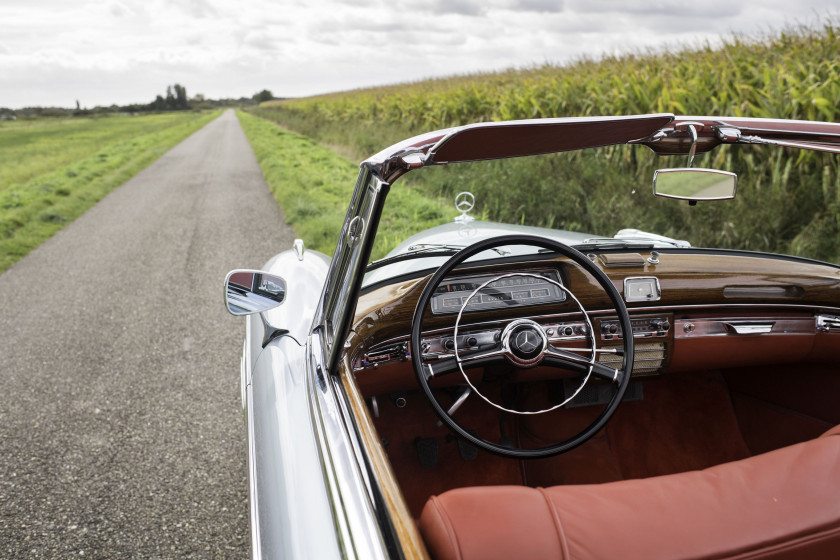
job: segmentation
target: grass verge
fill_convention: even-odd
[[[239,110],[237,116],[262,168],[264,176],[272,193],[285,214],[286,221],[305,242],[307,247],[332,255],[339,232],[344,220],[359,170],[358,164],[305,136],[288,131],[272,123]],[[405,238],[416,232],[439,224],[454,212],[447,202],[414,189],[401,182],[388,196],[388,211],[381,221],[372,256],[376,260]]]
[[[157,159],[172,147],[216,117],[220,112],[206,113],[185,113],[131,117],[115,117],[74,121],[69,119],[26,122],[0,128],[0,147],[4,156],[3,180],[10,183],[0,182],[0,274],[120,185]],[[16,183],[11,182],[14,178],[23,180]]]

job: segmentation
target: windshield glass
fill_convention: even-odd
[[[384,215],[393,209],[392,194],[401,189],[410,189],[418,196],[439,199],[446,209],[438,211],[437,227],[429,232],[430,221],[417,221],[413,236],[389,237],[385,215],[373,259],[414,252],[433,261],[411,265],[415,268],[435,268],[448,257],[435,249],[450,249],[465,246],[484,237],[509,233],[533,233],[552,237],[585,250],[629,244],[636,246],[725,248],[788,254],[837,263],[840,243],[838,232],[838,156],[794,149],[765,146],[722,146],[695,158],[693,167],[732,171],[738,175],[738,189],[735,199],[696,203],[653,196],[653,173],[660,168],[686,167],[686,155],[657,156],[644,146],[623,145],[564,153],[423,168],[395,182]],[[467,221],[455,206],[457,194],[466,191],[475,196],[474,206],[465,213],[475,221]],[[369,274],[365,284],[407,268],[406,261],[393,264],[394,269]]]

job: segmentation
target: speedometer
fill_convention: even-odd
[[[493,274],[445,278],[438,287],[431,301],[432,313],[438,315],[456,313],[466,304],[466,311],[474,311],[533,305],[566,301],[566,293],[549,280],[560,283],[560,278],[557,270],[535,270],[521,273]],[[495,278],[499,278],[490,283],[474,295],[470,297],[478,288]]]

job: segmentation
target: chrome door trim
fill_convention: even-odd
[[[333,519],[344,558],[356,560],[386,560],[389,556],[375,512],[371,496],[371,482],[359,462],[360,443],[353,425],[348,425],[343,413],[340,398],[322,359],[324,355],[322,334],[318,328],[307,340],[307,377],[313,425],[321,458],[321,464],[329,498],[333,509]]]
[[[249,488],[249,497],[251,537],[251,553],[253,560],[260,560],[263,558],[262,554],[260,532],[259,507],[259,501],[257,487],[257,478],[256,449],[253,405],[253,387],[249,376],[245,390],[247,401],[245,413],[247,420]]]

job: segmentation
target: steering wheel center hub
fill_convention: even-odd
[[[504,350],[509,361],[518,367],[531,367],[537,365],[542,359],[548,344],[547,336],[541,326],[532,320],[520,319],[509,324],[504,330],[501,337]]]

